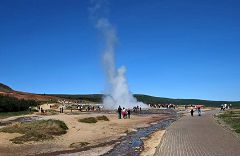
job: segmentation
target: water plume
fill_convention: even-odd
[[[103,100],[104,108],[107,109],[115,109],[119,106],[127,108],[132,108],[138,106],[143,107],[147,107],[148,106],[141,102],[139,102],[137,100],[132,94],[129,90],[128,84],[127,81],[125,74],[127,69],[123,66],[119,68],[116,68],[115,61],[115,55],[116,45],[118,40],[115,28],[113,26],[110,22],[107,17],[102,14],[107,13],[106,9],[107,10],[108,1],[104,0],[93,0],[92,2],[92,6],[90,9],[91,17],[94,21],[95,25],[97,29],[101,34],[102,39],[104,40],[103,61],[104,66],[107,78],[107,87],[105,91],[105,95]]]

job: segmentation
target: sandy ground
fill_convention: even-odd
[[[55,103],[51,103],[53,104],[44,104],[39,107],[42,108],[44,110],[49,110],[50,108],[50,106],[54,106],[55,104]],[[58,107],[57,109],[55,109],[53,110],[59,111]],[[61,105],[56,103],[56,104],[57,105],[61,106]]]
[[[81,152],[72,153],[68,154],[61,154],[58,156],[97,156],[102,155],[106,153],[112,149],[113,147],[114,149],[114,145],[109,145],[111,146],[106,146],[97,148],[93,148],[93,149]]]
[[[54,119],[61,120],[65,122],[69,129],[67,133],[61,136],[57,136],[52,140],[41,142],[35,142],[25,143],[22,145],[18,145],[14,144],[9,140],[17,136],[20,136],[20,134],[16,134],[0,133],[0,146],[1,156],[10,155],[32,155],[57,151],[75,150],[73,149],[75,148],[79,148],[79,143],[84,142],[91,143],[87,146],[94,146],[99,144],[108,142],[119,139],[122,136],[126,135],[127,132],[130,132],[137,128],[147,126],[151,123],[161,120],[167,116],[158,114],[152,115],[142,116],[134,115],[129,119],[117,119],[117,114],[88,113],[80,113],[76,115],[62,114],[52,115],[48,116],[40,115],[41,119]],[[111,121],[100,121],[94,124],[82,123],[78,122],[78,119],[82,118],[100,116],[105,114]],[[94,148],[89,151],[81,152],[80,156],[81,155],[86,155],[90,156],[97,155],[101,155],[109,150],[114,147],[111,145],[107,145],[103,148],[99,147],[98,148]],[[159,143],[160,133],[157,133],[150,138],[157,138],[157,140],[153,140],[154,142]],[[150,145],[152,141],[146,141],[146,145]],[[47,109],[49,105],[42,106]],[[9,118],[4,120],[14,119],[14,117]],[[150,148],[150,146],[146,146],[146,149]],[[75,152],[76,156],[80,153]],[[70,146],[74,144],[74,148]]]
[[[155,152],[157,147],[160,144],[163,134],[164,136],[165,130],[160,130],[158,131],[157,131],[151,135],[145,140],[144,141],[144,150],[145,151],[141,152],[140,156],[153,156]]]

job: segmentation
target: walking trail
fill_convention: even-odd
[[[195,115],[194,118],[188,115],[183,117],[170,126],[163,137],[161,143],[157,148],[155,156],[240,156],[240,141],[233,133],[228,130],[226,130],[216,123],[215,118],[214,120],[213,115],[217,111],[209,111],[200,116]]]

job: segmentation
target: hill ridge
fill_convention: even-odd
[[[2,83],[0,83],[0,92],[13,92],[14,90],[10,87]]]
[[[143,103],[150,104],[171,104],[169,103],[180,105],[184,105],[199,104],[209,106],[215,106],[220,107],[221,104],[226,104],[224,103],[231,104],[235,104],[240,105],[240,101],[216,101],[210,100],[192,99],[179,99],[169,98],[159,97],[141,94],[134,94],[134,97],[136,97],[138,101],[145,102]],[[53,96],[70,99],[87,100],[101,103],[104,96],[103,94],[63,94],[49,94],[47,95]]]
[[[13,89],[6,85],[2,83],[0,83],[0,91],[2,95],[4,95],[13,96],[19,99],[23,99],[40,100],[46,101],[47,100],[56,100],[60,99],[77,100],[89,101],[91,102],[102,103],[102,100],[104,96],[103,94],[43,94],[38,94],[15,91]],[[134,94],[134,97],[136,97],[138,101],[145,102],[143,103],[150,104],[170,104],[185,105],[196,104],[200,104],[208,106],[215,106],[219,107],[222,104],[232,104],[240,106],[240,101],[215,101],[211,100],[191,99],[181,99],[167,98],[154,96],[142,94]]]

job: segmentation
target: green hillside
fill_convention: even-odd
[[[29,107],[30,106],[37,106],[39,102],[32,100],[16,99],[18,98],[13,97],[0,95],[0,113],[3,112],[11,112],[26,111]]]
[[[166,104],[170,103],[178,105],[185,105],[198,104],[208,106],[216,107],[220,107],[221,104],[226,104],[224,103],[231,104],[236,107],[240,107],[240,101],[212,101],[208,100],[190,99],[176,99],[168,98],[156,97],[147,95],[139,94],[135,94],[134,96],[136,97],[138,101],[141,101],[148,104]],[[78,95],[74,95],[56,94],[51,94],[51,96],[55,96],[65,98],[71,99],[84,100],[100,103],[102,102],[102,99],[103,95],[101,94],[94,94]]]
[[[102,99],[103,95],[101,94],[92,94],[80,95],[76,95],[60,94],[49,94],[47,95],[58,97],[67,99],[80,100],[89,101],[99,103],[103,102],[102,101]]]

